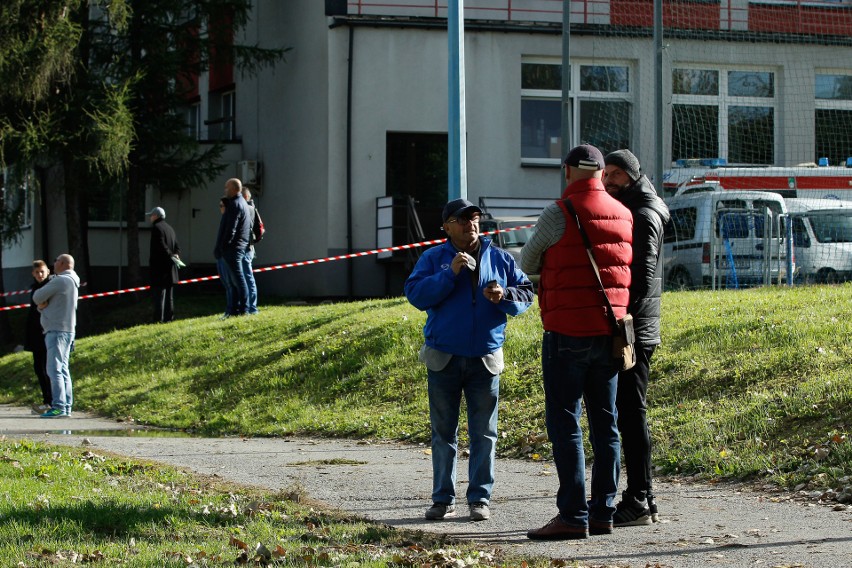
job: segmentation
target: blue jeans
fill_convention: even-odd
[[[243,260],[246,253],[246,249],[227,249],[222,252],[226,276],[230,281],[232,285],[232,309],[228,315],[242,315],[246,313],[248,298],[248,288],[243,270]]]
[[[620,448],[616,406],[617,374],[611,351],[611,336],[573,337],[545,331],[543,341],[542,362],[546,412],[546,427],[553,449],[554,459],[559,479],[557,505],[561,518],[568,524],[580,527],[588,526],[589,519],[605,523],[611,522],[615,510],[613,503],[617,490],[620,461]],[[594,454],[590,501],[586,501],[585,478],[585,459],[580,421],[582,410],[584,400],[589,424],[589,437]]]
[[[67,414],[71,414],[73,403],[73,391],[69,365],[69,361],[75,335],[73,332],[47,331],[44,336],[47,353],[47,372],[51,382],[52,408]]]
[[[217,270],[222,284],[225,289],[226,305],[225,314],[231,314],[233,311],[233,296],[234,298],[233,285],[227,268],[224,259],[220,257],[217,261]]]
[[[257,288],[252,265],[255,255],[253,247],[249,247],[246,252],[242,262],[242,267],[247,287],[248,294],[246,308],[246,313],[250,314],[254,314],[258,313],[257,304]]]
[[[428,393],[430,410],[433,477],[432,502],[450,504],[455,503],[455,492],[458,431],[461,398],[463,393],[466,400],[470,443],[469,480],[467,491],[467,503],[489,503],[494,482],[499,388],[499,375],[493,375],[484,367],[481,358],[453,356],[445,368],[440,371],[428,370]]]

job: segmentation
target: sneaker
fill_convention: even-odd
[[[625,495],[623,500],[616,505],[616,510],[613,516],[613,526],[617,527],[636,526],[649,525],[653,523],[651,510],[635,499]]]
[[[450,517],[455,517],[456,515],[455,504],[434,503],[425,513],[425,518],[429,520],[438,520]]]
[[[52,408],[51,405],[45,404],[41,404],[43,405],[32,405],[31,408],[33,414],[41,415],[42,414],[46,412]]]
[[[659,522],[659,516],[658,511],[655,500],[652,496],[649,496],[647,500],[649,510],[651,514],[651,518],[654,523]]]
[[[563,520],[558,513],[554,518],[541,528],[537,529],[532,529],[527,532],[527,537],[532,540],[575,540],[586,539],[588,535],[586,527],[571,525]]]
[[[56,409],[50,409],[39,416],[42,418],[52,418],[63,417],[64,415],[63,411]]]
[[[485,503],[479,502],[469,504],[470,514],[470,521],[482,521],[490,519],[490,511],[489,506]]]

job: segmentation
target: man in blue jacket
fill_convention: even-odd
[[[249,291],[243,267],[243,261],[250,242],[252,216],[247,203],[242,194],[242,182],[236,178],[230,178],[225,184],[225,211],[221,218],[214,250],[214,256],[217,260],[222,259],[225,275],[229,280],[234,294],[232,305],[229,305],[226,316],[245,315],[248,307]]]
[[[442,212],[443,228],[448,237],[446,242],[427,251],[421,256],[405,284],[405,294],[412,305],[428,313],[424,329],[425,343],[420,352],[420,359],[427,367],[431,430],[432,434],[433,504],[425,513],[426,519],[436,520],[455,516],[455,487],[459,413],[462,393],[466,399],[470,445],[469,476],[467,495],[471,520],[480,521],[490,518],[489,504],[494,481],[499,385],[499,375],[503,368],[502,345],[504,341],[507,315],[519,315],[530,307],[534,294],[532,284],[507,252],[492,245],[491,239],[479,235],[480,209],[465,199],[455,199],[446,204]]]

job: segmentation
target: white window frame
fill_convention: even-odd
[[[629,136],[632,141],[635,136],[635,123],[634,119],[635,107],[635,66],[632,62],[623,60],[574,59],[570,60],[570,80],[569,97],[572,115],[571,127],[572,125],[571,140],[578,140],[580,135],[580,121],[575,118],[579,116],[580,102],[606,100],[611,101],[626,102],[631,105],[630,130]],[[581,83],[581,70],[582,66],[626,67],[628,71],[628,92],[579,91],[579,87]],[[529,89],[521,88],[521,100],[541,100],[554,101],[561,104],[562,94],[561,90],[537,89]],[[521,155],[521,165],[536,165],[557,166],[561,165],[561,158],[534,158]],[[523,56],[521,65],[527,64],[562,65],[562,58]],[[567,153],[568,145],[562,140],[562,154]]]
[[[704,158],[729,157],[729,108],[738,106],[772,108],[774,129],[772,142],[773,150],[773,158],[776,162],[779,155],[779,141],[778,84],[779,70],[775,68],[740,66],[717,66],[697,64],[684,64],[679,63],[671,65],[672,73],[677,69],[689,69],[707,71],[717,71],[719,75],[719,95],[708,95],[672,94],[671,105],[691,105],[716,106],[719,110],[718,123],[719,156],[700,156]],[[728,72],[758,72],[771,73],[773,77],[773,97],[755,97],[733,96],[728,95]]]

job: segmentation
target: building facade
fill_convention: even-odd
[[[661,83],[657,82],[657,50],[653,38],[653,2],[649,0],[588,0],[571,2],[570,63],[562,63],[562,0],[465,0],[465,35],[468,198],[475,202],[482,197],[556,198],[561,192],[560,158],[569,145],[590,141],[606,151],[630,147],[650,175],[656,170],[656,98],[662,94],[663,167],[678,159],[722,157],[730,163],[789,166],[829,157],[833,165],[852,154],[852,5],[849,1],[723,0],[665,1]],[[425,238],[440,238],[440,206],[447,200],[448,49],[445,0],[326,1],[306,0],[256,0],[253,17],[239,41],[267,47],[292,47],[284,62],[251,78],[218,70],[198,78],[198,96],[187,105],[187,121],[202,144],[211,139],[225,143],[227,170],[206,186],[162,195],[151,190],[145,206],[164,206],[195,276],[214,274],[212,250],[219,218],[217,203],[228,176],[248,178],[265,221],[268,235],[257,248],[256,268],[371,250],[389,244],[401,245],[415,239],[406,205],[411,200]],[[258,273],[260,294],[294,297],[362,297],[399,294],[412,259],[402,252]],[[3,251],[7,290],[26,286],[31,258],[62,252],[64,235],[62,201],[54,190],[46,191],[46,206],[33,205],[32,223],[21,242]],[[90,235],[90,259],[103,288],[120,287],[120,267],[126,263],[126,246],[117,221],[94,221]],[[564,144],[561,137],[563,71],[570,77],[571,140]],[[141,232],[142,259],[147,259],[147,232]]]

